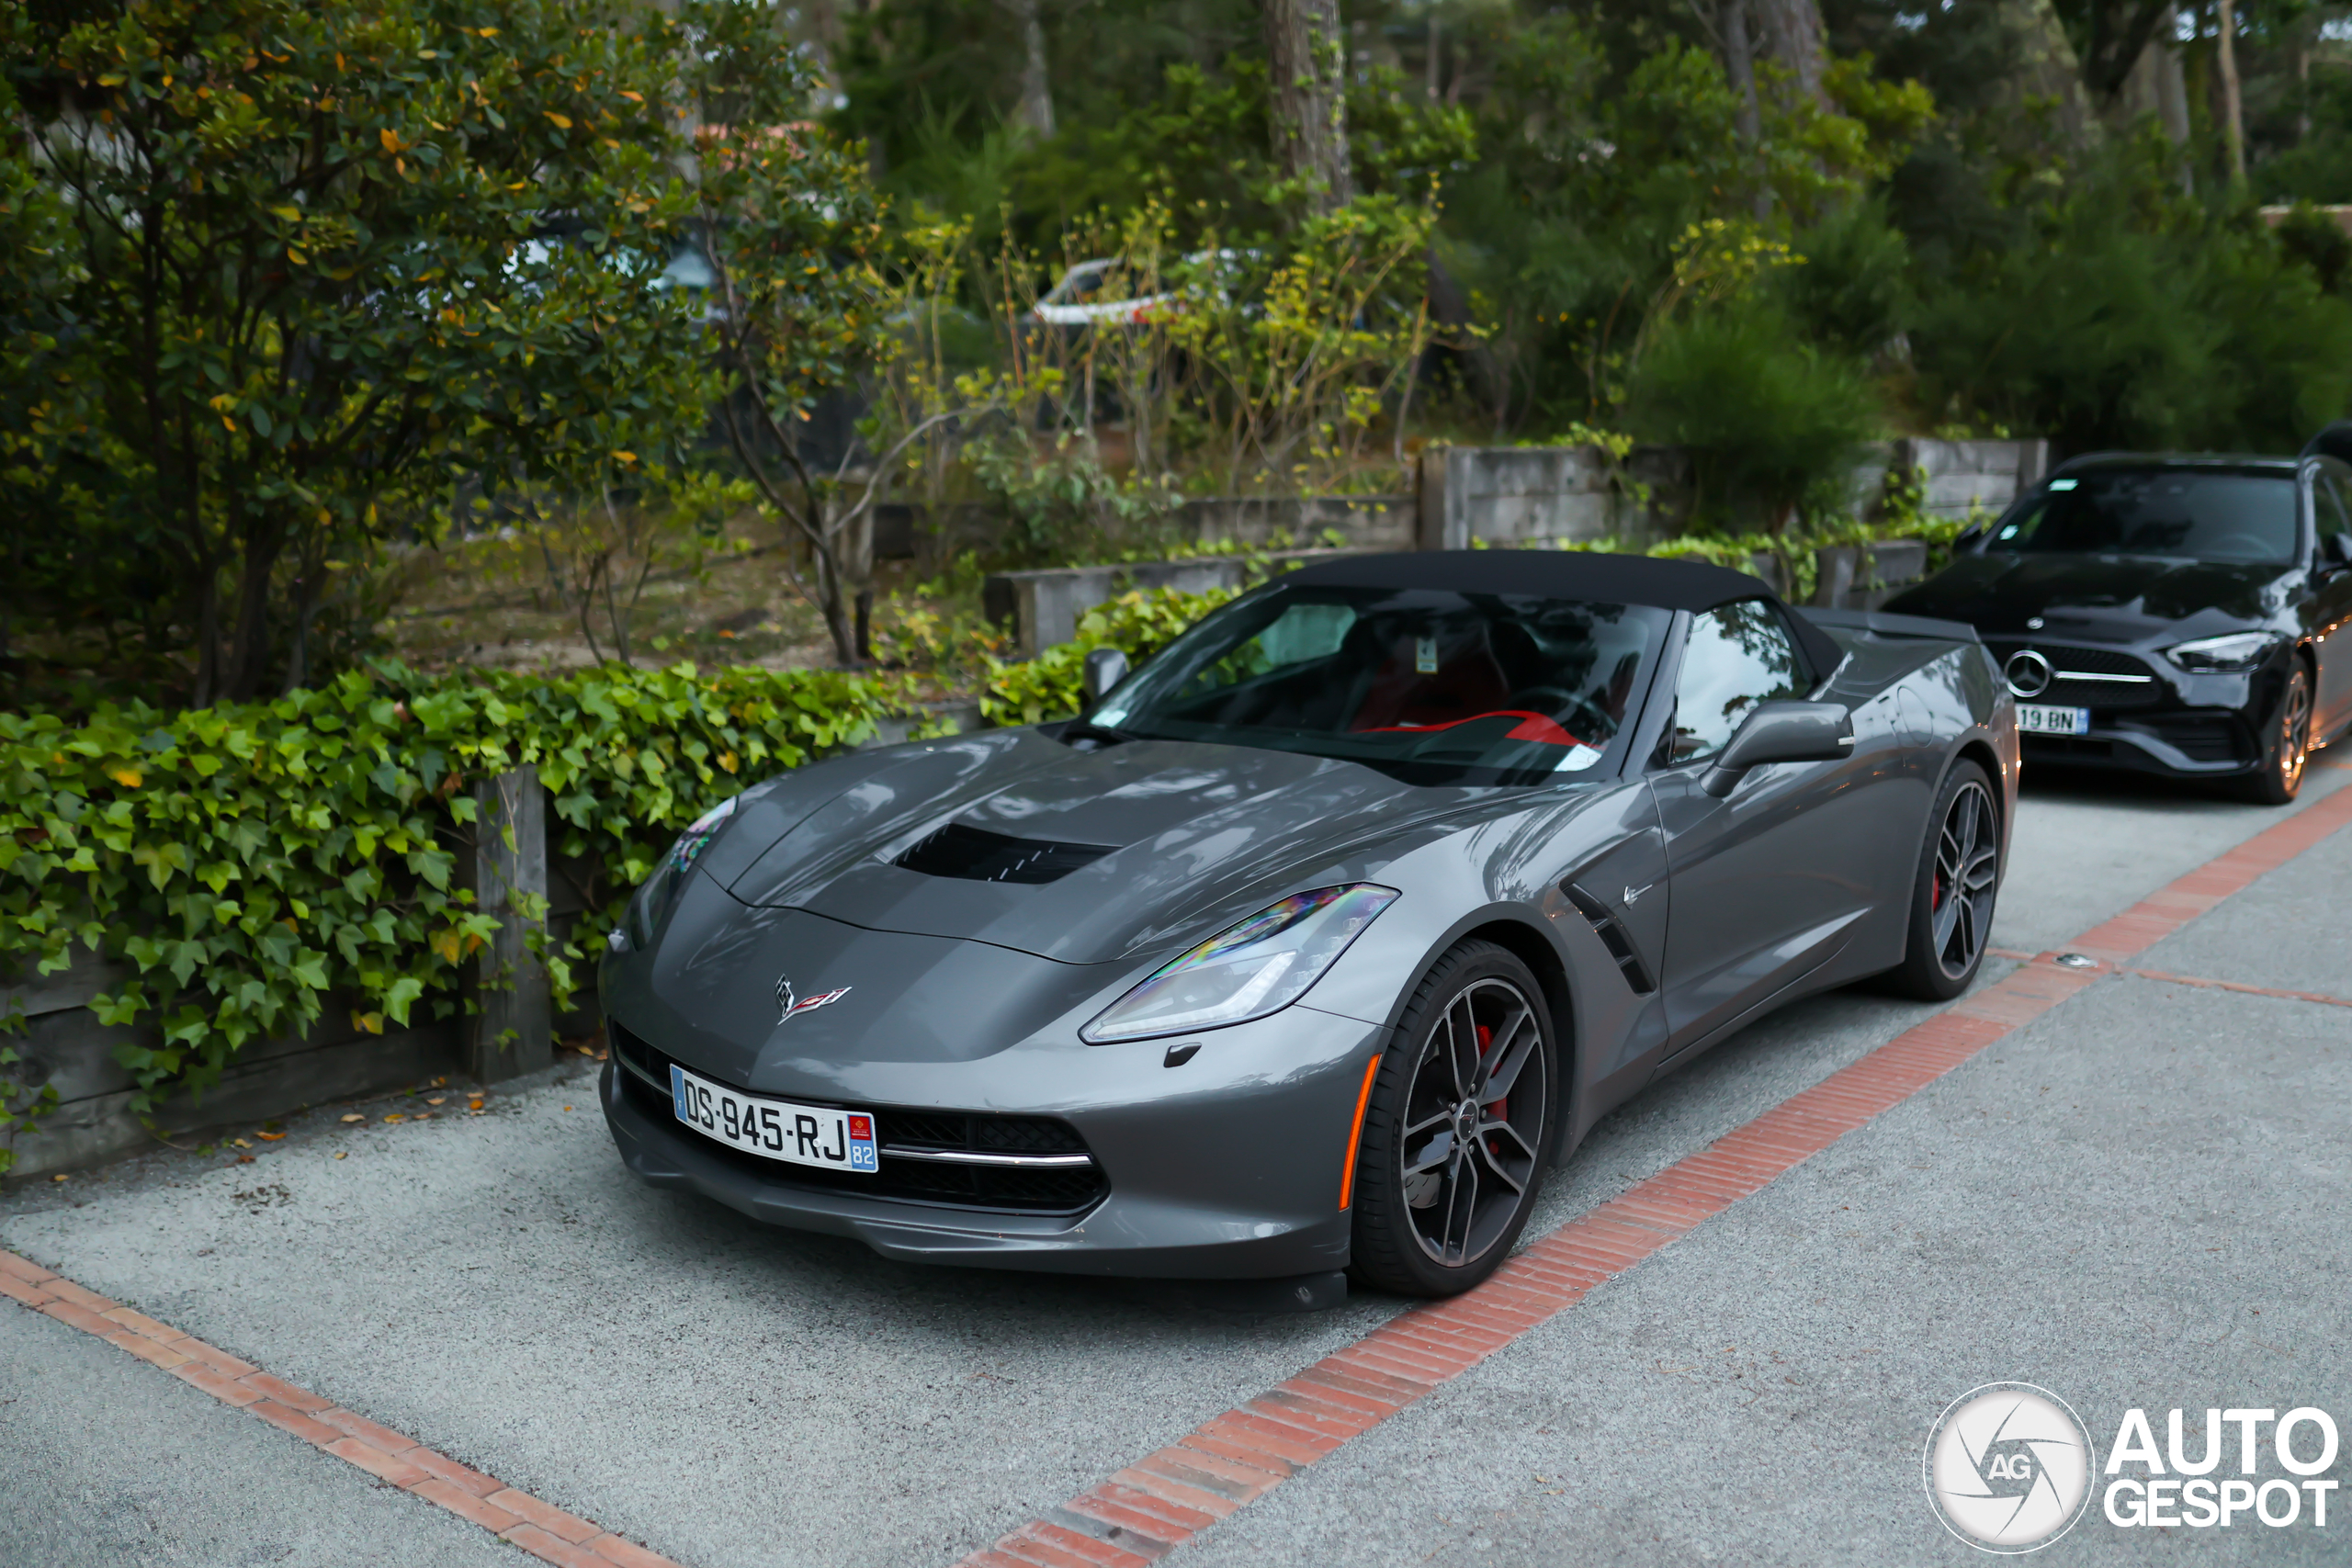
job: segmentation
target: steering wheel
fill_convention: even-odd
[[[1617,722],[1588,697],[1557,686],[1535,686],[1515,693],[1509,699],[1510,705],[1544,713],[1556,718],[1566,712],[1580,710],[1593,718],[1595,728],[1590,735],[1577,737],[1600,749],[1616,733]]]

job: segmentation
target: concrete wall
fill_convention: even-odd
[[[1263,547],[1283,534],[1302,548],[1325,545],[1327,532],[1340,535],[1339,548],[1390,550],[1469,547],[1475,540],[1503,547],[1619,537],[1634,545],[1657,542],[1679,533],[1688,504],[1689,462],[1677,447],[1638,446],[1621,467],[1594,446],[1431,446],[1419,455],[1416,493],[1352,497],[1220,497],[1186,500],[1163,525],[1164,535],[1179,545],[1233,542]],[[2047,470],[2046,441],[1950,441],[1907,438],[1875,448],[1853,473],[1853,503],[1863,507],[1877,496],[1888,466],[1900,463],[1927,470],[1926,508],[1940,515],[1965,515],[1973,504],[1996,512]],[[990,508],[972,502],[938,510],[894,502],[876,509],[874,548],[877,558],[936,560],[956,550],[987,547],[1001,530],[1001,520]]]
[[[1942,516],[1964,516],[1974,504],[1996,513],[2047,472],[2050,464],[2047,440],[1994,440],[1944,441],[1927,438],[1906,438],[1891,445],[1893,460],[1925,469],[1927,476],[1925,508]]]
[[[1304,548],[1326,546],[1326,534],[1337,534],[1345,548],[1404,550],[1415,548],[1417,496],[1410,494],[1359,496],[1193,498],[1181,503],[1160,526],[1160,533],[1178,545],[1210,545],[1229,542],[1265,547],[1286,535],[1288,546]],[[874,547],[876,558],[937,561],[960,549],[989,547],[1001,533],[1002,518],[989,507],[972,502],[940,508],[892,502],[876,508]]]
[[[1432,446],[1421,453],[1417,515],[1419,548],[1463,549],[1478,541],[1501,547],[1555,541],[1590,541],[1621,532],[1634,507],[1615,481],[1615,469],[1604,451],[1589,446],[1489,447]]]
[[[1419,548],[1464,548],[1479,542],[1502,547],[1617,536],[1629,544],[1646,544],[1675,536],[1687,508],[1689,462],[1673,447],[1636,447],[1621,469],[1598,447],[1430,447],[1421,454],[1417,514]],[[1940,515],[1965,515],[1974,504],[1996,513],[2046,471],[2046,441],[1951,441],[1908,438],[1876,447],[1853,473],[1853,502],[1859,509],[1876,498],[1890,465],[1916,466],[1927,471],[1925,508]]]

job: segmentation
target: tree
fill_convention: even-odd
[[[1354,196],[1346,114],[1347,47],[1336,0],[1261,0],[1268,60],[1272,133],[1275,162],[1283,177],[1300,188],[1311,211],[1324,214],[1346,204]]]
[[[2235,56],[2236,24],[2232,0],[2214,0],[2217,27],[2216,60],[2221,86],[2222,130],[2231,180],[2242,186],[2246,175],[2241,82]]]
[[[706,102],[728,104],[729,120],[704,124],[697,134],[695,193],[702,243],[717,280],[709,345],[729,389],[718,406],[731,448],[789,542],[808,551],[812,575],[795,583],[820,611],[842,664],[864,659],[863,612],[870,589],[870,519],[877,491],[903,447],[959,413],[941,412],[921,422],[869,464],[861,488],[848,482],[851,465],[863,455],[854,445],[829,474],[812,465],[801,435],[822,399],[847,394],[891,342],[879,269],[885,246],[882,205],[866,175],[862,147],[835,141],[806,118],[813,78],[779,11],[752,0],[691,0],[682,15],[698,39],[690,85]]]
[[[1789,73],[1791,84],[1802,99],[1822,107],[1829,105],[1824,89],[1825,52],[1823,19],[1815,0],[1755,0],[1765,53]]]
[[[1020,93],[1012,116],[1012,121],[1038,139],[1051,138],[1056,129],[1046,49],[1038,0],[1002,0],[1007,17],[1018,33],[1022,49]]]
[[[1722,0],[1719,9],[1719,35],[1725,73],[1737,99],[1736,122],[1741,141],[1751,155],[1760,153],[1762,134],[1759,99],[1755,76],[1755,55],[1748,22],[1748,0]],[[1759,184],[1753,197],[1755,215],[1760,220],[1769,215],[1770,201],[1769,190]]]
[[[85,477],[103,487],[80,522],[169,565],[198,704],[254,694],[283,651],[294,657],[336,543],[427,517],[460,473],[525,476],[625,457],[628,426],[688,418],[699,397],[689,316],[650,283],[682,204],[672,169],[671,27],[657,10],[612,0],[136,0],[130,5],[64,4],[22,14],[6,54],[24,127],[13,154],[66,214],[59,310],[74,327],[36,357]]]
[[[2096,102],[2103,107],[2112,104],[2164,20],[2174,12],[2175,0],[2075,0],[2081,17],[2084,42],[2078,52],[2084,79]]]

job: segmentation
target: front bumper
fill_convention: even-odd
[[[2020,737],[2023,757],[2030,761],[2146,772],[2178,778],[2222,778],[2248,774],[2262,767],[2253,720],[2242,712],[2221,709],[2177,709],[2154,714],[2116,715],[2093,708],[2088,734],[2077,737],[2027,734]]]
[[[2276,662],[2252,673],[2192,673],[2175,669],[2155,649],[2072,644],[2039,637],[2030,643],[1988,637],[1987,647],[1998,663],[2029,647],[2058,669],[2049,687],[2031,695],[2009,687],[2018,701],[2083,708],[2090,714],[2088,733],[2079,736],[2021,733],[2022,754],[2028,761],[2129,770],[2183,779],[2232,777],[2256,772],[2263,766],[2261,736],[2283,690],[2285,664]],[[2069,681],[2068,670],[2083,666],[2086,678]]]
[[[1168,1040],[1109,1046],[1019,1048],[966,1063],[930,1065],[921,1104],[942,1112],[1051,1116],[1076,1129],[1100,1169],[1100,1194],[1077,1213],[1059,1213],[875,1194],[841,1182],[797,1179],[797,1168],[742,1156],[666,1115],[668,1089],[613,1054],[602,1080],[602,1109],[625,1165],[649,1185],[693,1190],[766,1223],[857,1239],[889,1258],[1110,1276],[1177,1279],[1266,1279],[1344,1269],[1349,1259],[1350,1217],[1337,1203],[1363,1067],[1387,1031],[1298,1005],[1257,1023],[1202,1033],[1200,1053],[1178,1068],[1162,1066]],[[1057,1092],[1033,1104],[1005,1104],[1003,1084],[1039,1081],[1038,1067],[1050,1065]],[[905,1108],[912,1098],[902,1077],[875,1101]],[[1007,1059],[1051,1055],[1051,1064]]]

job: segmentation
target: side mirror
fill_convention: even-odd
[[[2352,567],[2352,533],[2338,532],[2322,538],[2319,554],[2323,570],[2331,570]]]
[[[1954,538],[1952,547],[1954,554],[1973,553],[1983,545],[1987,536],[1987,525],[1981,522],[1968,525]]]
[[[1784,701],[1762,704],[1751,713],[1702,776],[1701,788],[1716,798],[1726,797],[1749,770],[1767,763],[1838,760],[1852,754],[1856,739],[1850,711],[1840,704]]]
[[[1129,666],[1125,653],[1114,648],[1097,648],[1088,652],[1084,659],[1082,684],[1089,705],[1101,701],[1127,676]]]

